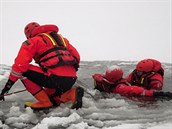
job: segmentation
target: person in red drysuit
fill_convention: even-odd
[[[94,83],[95,89],[99,90],[101,92],[113,93],[117,93],[121,95],[121,96],[132,97],[149,97],[160,98],[158,97],[165,98],[171,98],[172,100],[172,93],[168,92],[158,92],[155,90],[149,90],[139,86],[133,85],[132,85],[124,78],[123,77],[123,71],[119,66],[115,65],[112,66],[107,68],[105,74],[99,74],[97,73],[92,75],[93,79],[94,79]]]
[[[38,101],[36,102],[26,102],[25,105],[26,107],[30,107],[34,109],[42,109],[49,108],[53,106],[58,106],[62,102],[72,101],[71,109],[77,109],[82,107],[82,98],[84,94],[83,88],[79,87],[73,87],[77,77],[76,73],[78,69],[80,61],[80,56],[78,52],[75,47],[70,44],[68,40],[58,33],[59,29],[56,25],[49,24],[45,25],[40,25],[36,22],[32,22],[25,26],[24,32],[27,38],[23,43],[14,62],[9,78],[4,88],[1,93],[0,100],[4,100],[4,94],[8,93],[8,92],[15,82],[19,79],[22,81],[26,88]],[[30,64],[33,58],[39,66],[34,65]]]
[[[163,82],[164,70],[162,67],[160,62],[154,59],[146,59],[139,61],[136,66],[136,69],[131,73],[129,75],[126,79],[131,85],[136,85],[144,88],[150,90],[150,89],[157,90],[162,90],[163,86]]]

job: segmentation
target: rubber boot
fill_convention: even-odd
[[[60,97],[56,96],[54,97],[49,97],[50,100],[54,108],[60,106],[61,102]]]
[[[75,87],[77,88],[73,88],[63,94],[62,93],[60,100],[61,98],[61,101],[65,103],[65,102],[72,101],[72,104],[71,109],[76,109],[76,110],[82,107],[82,98],[84,95],[84,89],[80,87]]]
[[[75,97],[71,99],[73,99],[73,101],[74,101],[72,106],[71,109],[76,109],[76,110],[80,108],[82,108],[82,98],[84,95],[84,89],[80,87],[77,87],[75,91]]]
[[[55,94],[56,89],[46,88],[44,90],[49,97],[50,100],[53,105],[53,107],[57,107],[61,104],[60,97],[56,96],[53,96],[54,92]]]
[[[25,105],[25,107],[31,107],[33,109],[39,109],[37,110],[43,109],[47,109],[51,107],[52,107],[52,103],[50,101],[48,95],[44,92],[46,91],[42,90],[35,95],[33,96],[39,101],[37,102],[33,102],[35,103],[30,102],[26,102]]]

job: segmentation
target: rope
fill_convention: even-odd
[[[22,89],[24,90],[21,90],[10,93],[2,95],[0,95],[0,97],[3,96],[8,96],[14,94],[15,94],[26,91],[26,89]]]
[[[89,86],[77,79],[76,81],[79,85],[79,86],[83,88],[86,94],[87,93],[89,95],[94,99],[95,99],[94,95],[91,93],[90,92],[87,88],[84,87],[89,87]]]

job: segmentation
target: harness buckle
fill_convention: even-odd
[[[48,70],[49,69],[45,66],[42,66],[42,70],[43,72],[47,72]]]

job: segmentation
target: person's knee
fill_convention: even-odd
[[[27,91],[31,93],[31,94],[35,94],[37,92],[41,89],[43,88],[30,80],[26,78],[26,79],[21,80],[21,81],[24,85]]]

